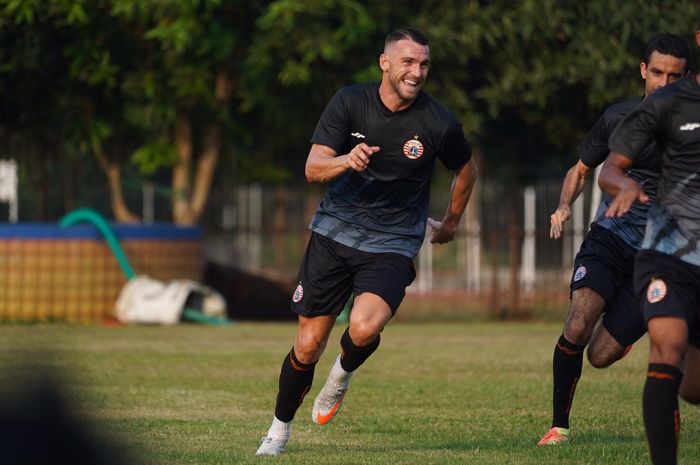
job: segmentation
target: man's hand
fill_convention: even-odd
[[[355,146],[347,155],[346,161],[347,167],[355,171],[360,172],[365,170],[369,164],[370,156],[381,149],[377,146],[369,146],[363,142]]]
[[[550,238],[559,239],[563,230],[563,226],[565,222],[569,219],[571,215],[571,211],[569,206],[560,206],[550,217]]]
[[[431,218],[427,218],[427,223],[432,230],[430,234],[430,243],[444,244],[454,240],[457,230],[457,224],[449,224],[444,221],[437,221]]]
[[[650,199],[643,191],[640,185],[632,178],[625,176],[626,171],[631,168],[633,163],[632,159],[620,153],[615,152],[611,152],[602,168],[599,178],[599,185],[604,192],[613,197],[613,200],[605,213],[606,218],[620,217],[627,213],[635,201],[645,204],[649,203]]]
[[[649,197],[645,194],[640,185],[630,179],[631,182],[627,183],[624,189],[620,190],[608,208],[605,214],[606,218],[620,217],[627,213],[635,201],[637,201],[643,204],[648,204],[650,201]]]

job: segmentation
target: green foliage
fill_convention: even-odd
[[[160,168],[164,166],[170,166],[174,165],[177,159],[176,149],[170,141],[166,139],[159,139],[143,145],[136,149],[131,157],[131,161],[138,167],[140,172],[144,174],[153,174]]]
[[[662,31],[690,35],[697,26],[698,0],[631,0],[623,2],[534,0],[514,1],[407,0],[400,2],[341,0],[45,0],[0,0],[0,104],[5,110],[0,116],[0,128],[8,153],[35,153],[37,162],[50,150],[58,157],[79,153],[88,158],[98,145],[111,159],[150,170],[173,163],[168,151],[152,148],[171,138],[178,114],[188,117],[200,128],[215,122],[224,129],[224,141],[240,159],[238,174],[262,180],[280,179],[300,170],[308,151],[308,139],[323,108],[338,86],[380,79],[377,61],[386,32],[404,25],[418,27],[430,38],[433,65],[426,89],[460,118],[471,141],[485,152],[483,173],[521,181],[531,176],[560,173],[558,166],[573,163],[574,146],[608,104],[640,94],[643,88],[638,69],[642,49],[650,35]],[[230,98],[216,97],[216,81],[225,75],[232,91]],[[108,130],[84,131],[93,119]]]
[[[303,2],[288,0],[282,0],[271,3],[266,13],[257,20],[261,40],[255,43],[250,56],[249,64],[254,67],[267,65],[274,59],[282,64],[277,76],[282,85],[306,84],[310,82],[312,66],[324,62],[336,63],[343,58],[346,52],[362,41],[368,32],[372,30],[373,23],[365,8],[358,2],[347,0],[318,0]]]
[[[4,7],[4,12],[7,18],[19,25],[23,23],[30,24],[34,22],[36,10],[40,3],[40,0],[4,0],[0,5],[0,6]]]
[[[637,0],[627,2],[531,0],[520,2],[498,0],[489,2],[430,2],[422,6],[418,18],[428,17],[428,12],[445,20],[426,23],[425,30],[431,38],[435,65],[430,78],[429,90],[452,108],[462,119],[469,134],[479,142],[485,154],[486,172],[515,180],[546,174],[541,171],[557,154],[573,165],[575,146],[603,109],[614,102],[643,94],[643,84],[638,71],[642,52],[648,39],[657,32],[674,32],[688,37],[697,26],[697,2],[693,0],[652,2]]]

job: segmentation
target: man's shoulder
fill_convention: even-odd
[[[698,86],[695,76],[687,76],[654,92],[649,100],[656,106],[660,105],[671,104],[678,97],[683,98],[684,96],[693,95],[700,98],[700,93],[698,93]]]
[[[453,124],[459,122],[455,114],[431,96],[425,92],[421,92],[420,97],[414,104],[415,108],[422,111],[428,112],[431,114],[431,118],[444,124]]]
[[[363,98],[368,98],[376,94],[377,90],[377,83],[359,83],[345,86],[338,89],[337,94],[344,97],[356,98],[357,97]]]
[[[617,102],[607,107],[604,112],[605,116],[610,119],[623,117],[634,109],[641,104],[643,100],[641,96]]]

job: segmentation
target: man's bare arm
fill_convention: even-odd
[[[649,199],[635,180],[625,175],[627,171],[632,165],[633,161],[624,155],[616,152],[611,152],[602,168],[598,181],[600,188],[614,198],[611,204],[605,214],[608,218],[621,216],[628,212],[634,202],[648,203]]]
[[[446,212],[441,221],[437,221],[428,217],[428,224],[432,229],[430,236],[430,242],[442,244],[452,241],[455,237],[460,219],[468,203],[475,184],[478,177],[478,169],[472,157],[455,175],[451,187],[449,200]]]
[[[308,182],[327,182],[341,175],[348,170],[352,170],[360,172],[365,170],[369,164],[371,155],[379,151],[379,147],[372,146],[362,143],[355,146],[348,154],[342,155],[338,155],[335,150],[327,146],[317,144],[313,144],[308,155],[305,168],[305,174]]]
[[[583,190],[589,178],[592,169],[586,165],[579,159],[577,163],[568,170],[563,182],[559,201],[559,205],[556,211],[550,215],[550,238],[557,239],[561,236],[564,223],[571,217],[571,206]]]

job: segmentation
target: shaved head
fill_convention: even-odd
[[[407,39],[412,41],[420,45],[427,46],[429,45],[428,40],[421,32],[415,29],[406,27],[398,29],[388,34],[385,39],[384,49],[385,51],[392,44],[397,42],[401,40]]]

